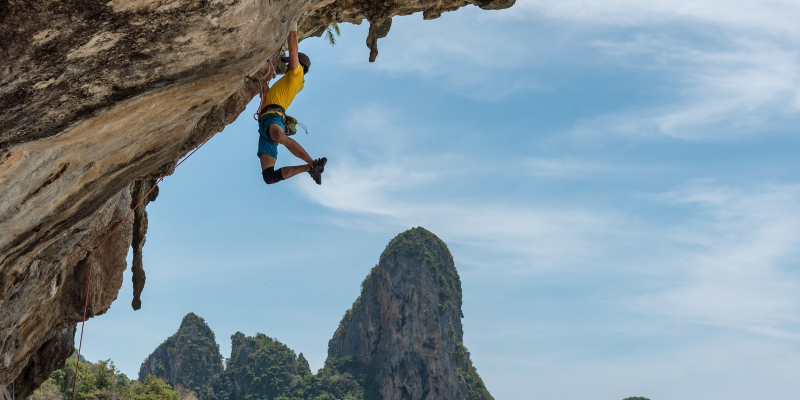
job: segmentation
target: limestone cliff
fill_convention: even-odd
[[[414,399],[464,399],[475,400],[492,398],[476,371],[463,344],[461,283],[450,253],[444,242],[423,228],[415,228],[400,234],[391,241],[362,285],[361,295],[345,315],[329,344],[329,358],[353,358],[349,369],[362,377],[367,394],[387,400]]]
[[[257,74],[283,44],[292,21],[299,21],[301,39],[321,34],[330,23],[371,21],[379,28],[369,30],[371,54],[377,55],[377,39],[388,33],[390,17],[421,12],[427,20],[471,3],[488,10],[512,6],[513,0],[104,0],[0,0],[0,396],[12,397],[5,387],[19,378],[18,386],[33,388],[72,351],[65,333],[81,320],[88,272],[88,256],[130,210],[133,194],[154,179],[172,173],[178,160],[242,113],[257,85],[244,77]],[[89,295],[89,318],[104,313],[116,298],[126,266],[125,258],[133,240],[140,258],[146,224],[142,213],[124,224],[96,256]],[[138,265],[135,286],[138,295],[145,279]],[[46,352],[56,358],[46,361],[37,355]],[[15,389],[13,398],[23,396]]]
[[[178,331],[156,348],[154,352],[145,359],[141,366],[139,373],[139,380],[143,382],[147,375],[152,374],[168,383],[177,391],[182,394],[192,391],[196,393],[202,391],[205,386],[209,385],[214,377],[223,371],[222,357],[213,332],[208,326],[203,319],[192,313],[188,313],[183,319]]]

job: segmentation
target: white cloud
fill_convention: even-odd
[[[379,70],[391,76],[413,74],[434,82],[442,88],[468,98],[485,101],[497,101],[520,91],[541,90],[552,90],[554,86],[530,74],[520,74],[518,69],[535,62],[537,54],[531,51],[530,45],[519,46],[519,41],[511,40],[507,32],[497,29],[497,22],[475,17],[484,11],[467,8],[455,13],[447,13],[435,21],[422,21],[417,16],[395,17],[389,36],[378,41],[379,55],[375,64],[364,64],[365,49],[360,45],[342,50],[347,54],[339,59],[352,68]],[[538,39],[531,37],[524,41],[529,44]]]
[[[621,111],[579,123],[577,133],[614,133],[639,136],[665,135],[676,138],[696,140],[714,140],[735,138],[745,135],[783,129],[798,123],[797,99],[800,95],[800,54],[797,50],[800,39],[800,27],[796,23],[800,15],[800,3],[793,1],[751,1],[691,0],[652,1],[614,0],[606,2],[568,1],[521,1],[516,16],[536,16],[568,22],[576,29],[612,27],[633,29],[637,36],[632,40],[618,39],[610,32],[600,33],[594,43],[595,50],[607,57],[606,63],[637,69],[658,69],[677,84],[677,99],[662,105],[633,111]]]
[[[501,358],[491,354],[473,353],[478,360],[478,369],[498,371],[487,384],[495,397],[570,399],[601,398],[606,399],[620,399],[632,396],[643,396],[653,399],[705,400],[709,399],[748,400],[764,398],[795,398],[799,393],[793,372],[800,366],[800,357],[793,346],[781,343],[768,343],[726,336],[690,342],[674,348],[671,343],[663,343],[623,356],[604,355],[592,357],[584,354],[575,355],[570,349],[556,348],[536,353],[530,352],[527,357]],[[521,379],[528,383],[521,388],[514,384]],[[517,394],[520,390],[526,391],[522,397]]]
[[[511,269],[519,272],[548,269],[558,265],[578,264],[587,261],[601,249],[593,238],[612,233],[617,223],[612,216],[597,215],[586,210],[574,209],[538,209],[490,199],[484,202],[475,202],[467,198],[462,201],[449,200],[440,202],[428,202],[415,196],[427,186],[443,184],[447,173],[436,173],[435,160],[409,159],[402,162],[379,165],[360,165],[352,161],[341,163],[326,171],[325,185],[319,187],[304,181],[298,182],[302,192],[312,200],[334,210],[382,218],[383,224],[395,227],[425,226],[451,243],[468,243],[473,247],[487,249],[499,254],[523,257],[522,265],[491,265],[493,270]]]
[[[800,283],[786,268],[797,260],[800,237],[800,185],[771,186],[747,190],[714,185],[713,181],[695,180],[684,189],[644,198],[657,204],[656,213],[673,214],[681,218],[654,224],[629,211],[610,212],[587,202],[582,205],[538,205],[536,196],[520,204],[506,192],[497,195],[470,193],[481,167],[467,162],[442,162],[440,155],[423,156],[407,150],[415,141],[394,140],[404,132],[395,129],[397,117],[375,105],[366,108],[386,141],[369,143],[371,157],[353,157],[345,147],[338,151],[337,161],[325,171],[325,184],[321,187],[300,179],[295,184],[306,197],[327,208],[356,216],[353,220],[335,220],[338,225],[350,225],[353,229],[394,230],[422,225],[441,236],[447,243],[464,245],[471,252],[488,251],[491,260],[467,257],[476,274],[524,274],[548,272],[631,279],[631,285],[606,300],[628,302],[647,284],[651,293],[639,299],[636,311],[691,323],[718,326],[782,338],[800,339],[796,316],[800,311]],[[596,177],[600,174],[629,174],[628,169],[567,159],[534,159],[510,161],[531,165],[540,172],[527,179],[568,179]]]
[[[648,73],[655,82],[672,86],[667,92],[654,92],[651,100],[577,122],[574,132],[581,137],[607,133],[645,137],[665,136],[685,140],[727,140],[791,128],[800,122],[800,27],[800,3],[793,1],[658,0],[654,1],[614,0],[601,2],[580,0],[521,0],[512,9],[490,12],[467,9],[432,22],[407,18],[398,19],[389,37],[380,41],[382,51],[377,63],[367,67],[383,70],[390,74],[418,74],[462,96],[481,101],[495,101],[516,93],[530,91],[558,92],[560,83],[548,80],[537,72],[567,67],[591,68],[601,66]],[[359,57],[348,57],[351,63],[360,62]]]
[[[506,18],[530,18],[538,15],[564,22],[598,24],[620,26],[651,26],[678,22],[712,24],[738,30],[755,30],[775,35],[800,35],[800,28],[796,23],[796,17],[800,12],[800,4],[791,0],[777,0],[766,2],[762,0],[738,0],[734,2],[726,0],[653,0],[644,2],[635,0],[609,0],[601,2],[586,0],[519,0],[516,5],[502,15]]]
[[[433,154],[429,156],[410,150],[419,144],[409,138],[407,130],[397,129],[396,115],[373,104],[364,112],[372,117],[365,121],[375,121],[370,127],[373,136],[383,138],[372,142],[367,139],[365,155],[349,146],[338,149],[336,160],[328,163],[322,187],[305,180],[299,180],[295,183],[304,195],[313,201],[331,209],[364,217],[353,222],[356,226],[372,230],[377,222],[390,230],[421,226],[430,229],[449,243],[468,243],[473,248],[480,248],[516,261],[510,264],[494,263],[490,265],[473,262],[473,266],[483,265],[487,268],[522,273],[545,270],[555,266],[582,265],[592,262],[597,254],[604,251],[598,238],[623,234],[616,216],[611,213],[600,213],[578,208],[537,207],[533,204],[521,203],[506,193],[490,194],[481,189],[482,179],[506,179],[508,172],[489,170],[482,163],[474,163],[474,155]],[[541,176],[544,180],[563,173],[585,172],[586,166],[566,166],[571,162],[536,159],[532,163],[541,165]],[[359,133],[360,129],[350,121],[346,121],[341,132],[346,138]],[[413,135],[426,135],[425,127]],[[336,219],[335,224],[348,224]],[[512,160],[509,164],[520,164]]]
[[[648,311],[695,323],[713,325],[773,336],[800,340],[800,285],[792,268],[797,263],[800,243],[800,185],[774,186],[748,192],[704,183],[697,183],[687,189],[663,194],[657,199],[676,205],[686,205],[699,208],[700,215],[689,224],[672,231],[672,241],[685,244],[683,252],[687,254],[688,264],[670,266],[680,276],[678,283],[653,296],[645,297],[643,307]]]
[[[598,161],[589,161],[571,157],[544,158],[540,157],[531,157],[514,162],[507,165],[500,164],[498,168],[512,168],[523,171],[533,177],[559,179],[563,178],[570,179],[595,179],[599,176],[616,175],[629,177],[644,174],[651,174],[657,172],[664,172],[663,168],[652,166],[614,165]]]
[[[793,48],[787,48],[774,43],[741,39],[731,40],[729,49],[707,49],[693,48],[692,44],[663,38],[640,36],[629,42],[604,42],[595,44],[608,54],[612,54],[617,62],[633,63],[640,68],[657,67],[666,71],[679,85],[678,100],[644,110],[615,112],[595,119],[578,122],[575,132],[581,135],[609,132],[633,136],[650,136],[661,135],[690,140],[722,140],[787,128],[800,119],[796,100],[800,94],[800,54]]]

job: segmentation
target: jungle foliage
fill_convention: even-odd
[[[75,400],[179,400],[179,395],[167,383],[151,374],[142,381],[129,379],[126,375],[118,371],[111,360],[102,360],[95,363],[86,363],[82,361],[78,366]],[[31,400],[68,400],[72,398],[73,382],[75,378],[76,362],[76,355],[66,361],[64,367],[51,373],[50,377],[27,399]]]

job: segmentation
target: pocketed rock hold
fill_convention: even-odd
[[[382,398],[386,400],[431,400],[438,399],[467,400],[484,400],[493,399],[471,362],[470,355],[463,344],[461,283],[451,255],[444,242],[423,228],[413,228],[395,237],[381,255],[379,264],[375,266],[362,284],[361,295],[345,315],[329,344],[328,359],[351,357],[355,365],[351,370],[357,375],[365,376],[365,398]]]
[[[172,174],[178,160],[238,117],[258,89],[257,83],[243,78],[260,70],[284,42],[293,20],[298,20],[300,39],[319,34],[331,23],[374,21],[421,12],[428,19],[472,3],[486,10],[511,6],[514,0],[311,0],[307,1],[191,0],[44,0],[0,2],[0,233],[0,396],[12,396],[6,389],[27,367],[32,357],[52,339],[81,320],[90,254],[130,211],[132,183]],[[134,219],[127,221],[96,255],[90,290],[88,316],[105,313],[121,287],[126,255],[131,244]],[[50,367],[46,366],[40,373],[24,375],[20,384],[34,389]],[[58,351],[53,365],[64,360]]]

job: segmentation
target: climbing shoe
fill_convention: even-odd
[[[320,173],[324,172],[324,168],[327,162],[327,158],[326,157],[322,157],[322,158],[315,160],[313,165],[314,169],[317,169]]]
[[[324,171],[325,164],[327,163],[327,158],[323,157],[314,161],[310,170],[309,169],[309,173],[317,184],[321,186],[321,175]]]

